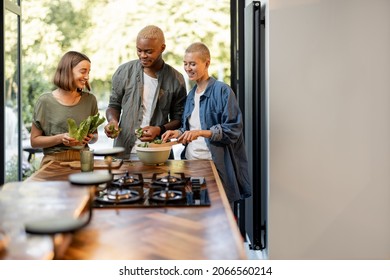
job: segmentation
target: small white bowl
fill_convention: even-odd
[[[168,159],[170,154],[171,148],[171,146],[153,147],[141,147],[137,146],[136,149],[138,158],[145,164],[148,165],[152,165],[161,164],[165,163]]]

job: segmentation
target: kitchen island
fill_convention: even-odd
[[[94,208],[92,220],[88,226],[74,233],[70,242],[61,258],[73,260],[151,260],[184,260],[188,259],[201,260],[246,259],[243,240],[236,223],[213,161],[169,160],[165,164],[156,166],[147,166],[137,161],[123,163],[119,169],[112,170],[114,174],[127,171],[131,173],[178,173],[183,172],[188,176],[201,176],[205,178],[210,202],[210,206],[194,207],[180,207],[170,206],[146,208],[115,208],[106,209]],[[52,161],[30,177],[26,182],[55,181],[65,181],[70,174],[81,171],[67,166],[63,166],[58,162]]]

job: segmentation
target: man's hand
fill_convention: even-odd
[[[143,142],[152,142],[154,139],[160,135],[160,127],[156,126],[147,126],[141,129],[143,130],[142,137],[138,138]]]
[[[121,130],[122,129],[118,127],[118,122],[114,121],[111,121],[104,127],[104,131],[107,136],[107,137],[112,138],[116,138],[119,134]]]

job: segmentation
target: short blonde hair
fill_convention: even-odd
[[[140,30],[137,36],[137,41],[140,39],[156,39],[162,43],[163,44],[165,44],[165,39],[163,31],[158,27],[153,25],[149,25]]]
[[[189,53],[196,52],[200,54],[200,58],[204,61],[210,60],[210,52],[207,46],[203,43],[199,42],[194,42],[196,43],[192,43],[190,46],[189,45],[185,51],[185,53]]]

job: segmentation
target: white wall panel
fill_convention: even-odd
[[[270,147],[269,259],[390,259],[390,31],[390,0],[269,0],[269,73]]]

